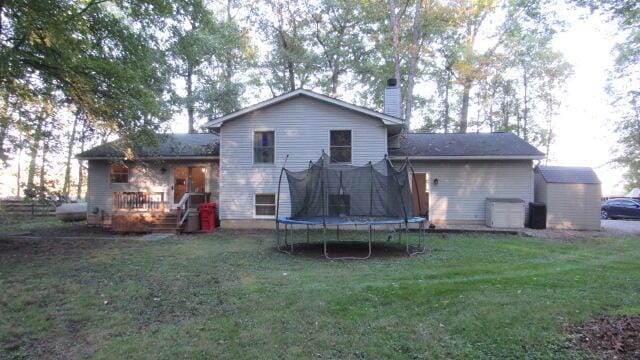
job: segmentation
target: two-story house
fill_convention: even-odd
[[[117,141],[88,150],[78,155],[79,159],[88,160],[89,168],[87,200],[89,223],[110,225],[116,216],[127,217],[129,222],[147,221],[149,230],[174,230],[185,221],[196,204],[205,201],[217,201],[221,226],[229,228],[274,227],[278,178],[285,159],[287,169],[304,169],[324,151],[336,162],[360,165],[381,160],[387,154],[392,161],[410,159],[416,172],[415,192],[420,192],[422,206],[432,223],[484,223],[486,198],[517,198],[529,203],[533,198],[533,160],[542,159],[544,154],[512,133],[476,133],[460,134],[408,133],[403,131],[404,123],[400,116],[399,89],[392,78],[385,89],[384,112],[379,112],[306,90],[299,89],[228,114],[205,124],[213,132],[209,134],[176,134],[164,136],[159,145],[134,148],[135,161],[127,159]],[[288,191],[281,191],[280,214],[286,217],[289,212]]]

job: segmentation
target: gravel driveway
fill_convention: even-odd
[[[602,229],[607,232],[614,234],[627,235],[640,235],[640,221],[636,220],[602,220],[601,223]]]

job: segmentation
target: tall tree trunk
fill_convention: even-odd
[[[508,131],[509,125],[509,120],[510,114],[509,107],[509,103],[510,102],[507,101],[503,102],[502,107],[503,116],[501,128],[502,131]]]
[[[494,86],[493,88],[489,105],[488,114],[486,115],[487,119],[488,124],[489,123],[491,133],[492,132],[494,132],[496,125],[495,127],[493,116],[493,111],[494,101],[496,93],[496,87]]]
[[[524,104],[523,115],[523,137],[525,141],[528,141],[528,73],[526,65],[523,65],[523,74],[524,96]]]
[[[404,116],[405,120],[405,130],[409,131],[413,105],[413,95],[415,78],[417,71],[417,64],[421,49],[422,35],[422,8],[423,0],[416,0],[412,31],[412,38],[410,52],[408,73],[407,76],[407,87],[406,91]]]
[[[29,192],[24,194],[31,197],[35,195],[35,178],[37,157],[39,150],[40,135],[42,127],[42,120],[37,122],[36,128],[34,131],[34,135],[31,140],[30,149],[30,160],[28,169],[26,189]]]
[[[78,160],[78,175],[76,189],[76,199],[79,200],[82,198],[82,186],[84,177],[83,162],[82,160]],[[80,152],[83,152],[85,147],[87,131],[87,121],[86,117],[82,117],[82,128],[79,139],[80,139]]]
[[[519,107],[519,104],[516,104],[517,107],[515,108],[516,124],[516,134],[519,136],[521,136],[521,121],[522,119]]]
[[[21,179],[22,163],[21,165],[22,159],[22,140],[23,136],[21,131],[19,138],[18,144],[19,144],[17,160],[17,174],[16,179],[17,185],[16,198],[20,200],[21,192]]]
[[[294,64],[293,62],[290,58],[287,62],[287,67],[289,82],[289,90],[293,92],[296,88],[295,81],[295,73]]]
[[[71,132],[68,141],[67,155],[65,165],[65,173],[63,187],[63,194],[68,200],[70,191],[71,183],[70,185],[71,177],[71,160],[74,148],[76,136],[76,131],[79,117],[81,116],[81,111],[79,107],[76,111],[74,120]]]
[[[188,121],[188,133],[195,133],[194,122],[194,114],[195,108],[194,110],[193,87],[193,64],[188,60],[187,67],[186,82],[187,98],[187,102],[186,107],[187,105]]]
[[[460,122],[459,131],[466,134],[468,126],[468,113],[470,97],[470,93],[472,85],[471,80],[465,80],[463,87]]]
[[[41,201],[45,200],[46,178],[46,158],[49,146],[46,138],[43,139],[42,153],[41,166],[40,165],[39,183],[38,196]]]
[[[331,97],[337,97],[337,93],[339,84],[339,66],[337,61],[336,59],[332,68],[331,81]]]
[[[444,132],[447,133],[449,132],[450,109],[449,94],[451,82],[451,69],[447,65],[446,74],[445,94],[444,103],[444,118],[443,120]]]

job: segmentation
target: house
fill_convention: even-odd
[[[399,87],[391,80],[385,90],[384,112],[379,112],[306,90],[299,89],[223,116],[206,124],[213,134],[169,134],[160,145],[133,149],[137,162],[129,162],[114,142],[80,153],[77,158],[89,161],[88,207],[90,224],[110,224],[113,217],[129,213],[149,213],[148,217],[159,216],[166,222],[178,219],[165,220],[174,212],[181,219],[193,204],[205,200],[218,202],[221,225],[229,228],[258,227],[273,228],[279,175],[285,160],[287,169],[304,169],[324,151],[336,162],[358,165],[378,161],[388,154],[390,161],[410,160],[416,173],[415,205],[434,223],[483,224],[485,217],[485,199],[490,198],[518,198],[530,203],[534,198],[533,160],[544,158],[542,153],[512,133],[442,134],[403,134],[404,121],[400,118]],[[280,214],[289,215],[288,186],[283,182],[280,200]],[[198,200],[190,200],[191,194],[197,194]],[[417,206],[418,191],[422,205]]]
[[[534,168],[535,180],[535,201],[547,204],[547,228],[583,230],[600,230],[601,218],[601,183],[594,171],[587,167],[540,166]]]

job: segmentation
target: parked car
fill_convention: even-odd
[[[624,218],[633,219],[640,219],[640,201],[633,199],[609,199],[602,204],[601,209],[601,215],[602,219],[620,219]]]

